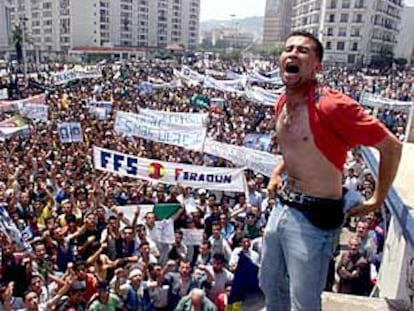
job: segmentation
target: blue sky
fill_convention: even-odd
[[[263,16],[264,12],[265,4],[266,0],[201,0],[201,21],[212,19],[231,19],[231,15],[234,14],[238,18],[246,17],[251,16]],[[414,0],[405,0],[405,4],[408,6],[414,6]]]

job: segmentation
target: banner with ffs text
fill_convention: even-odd
[[[237,169],[209,167],[166,162],[133,156],[94,146],[93,150],[94,164],[95,169],[133,178],[168,184],[179,184],[185,187],[205,188],[211,190],[235,192],[245,192],[245,178],[243,168]]]
[[[239,166],[244,166],[256,172],[258,172],[268,177],[271,177],[275,166],[281,159],[281,157],[265,152],[252,149],[245,147],[228,144],[215,141],[210,139],[206,139],[204,150],[204,152],[209,154],[215,156],[228,160]]]
[[[127,136],[135,136],[154,141],[179,146],[193,150],[202,150],[207,130],[205,126],[201,127],[191,126],[191,123],[187,126],[175,123],[168,123],[164,117],[164,119],[143,114],[137,114],[119,111],[117,111],[114,128],[117,133]],[[175,119],[176,122],[184,121],[184,119]]]

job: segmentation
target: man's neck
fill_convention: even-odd
[[[287,102],[295,102],[302,101],[304,97],[306,99],[311,89],[316,86],[316,81],[312,80],[307,83],[304,84],[294,88],[286,88],[286,93],[285,91]]]

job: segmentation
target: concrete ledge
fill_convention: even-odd
[[[382,298],[376,298],[364,297],[358,296],[324,292],[323,295],[323,310],[330,311],[347,311],[351,310],[366,311],[409,311],[409,306],[403,301],[394,300],[390,300]]]
[[[352,310],[359,311],[409,311],[410,309],[408,305],[403,301],[391,300],[380,298],[374,298],[351,295],[340,294],[336,293],[324,292],[322,297],[323,303],[323,311],[348,311]],[[243,311],[265,311],[264,304],[264,298],[260,294],[247,298],[242,308]]]

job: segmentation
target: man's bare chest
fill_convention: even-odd
[[[286,104],[281,111],[278,117],[276,128],[278,135],[278,140],[280,144],[306,144],[310,142],[312,138],[312,134],[310,126],[308,110],[306,105],[299,106],[294,109],[287,109]]]

